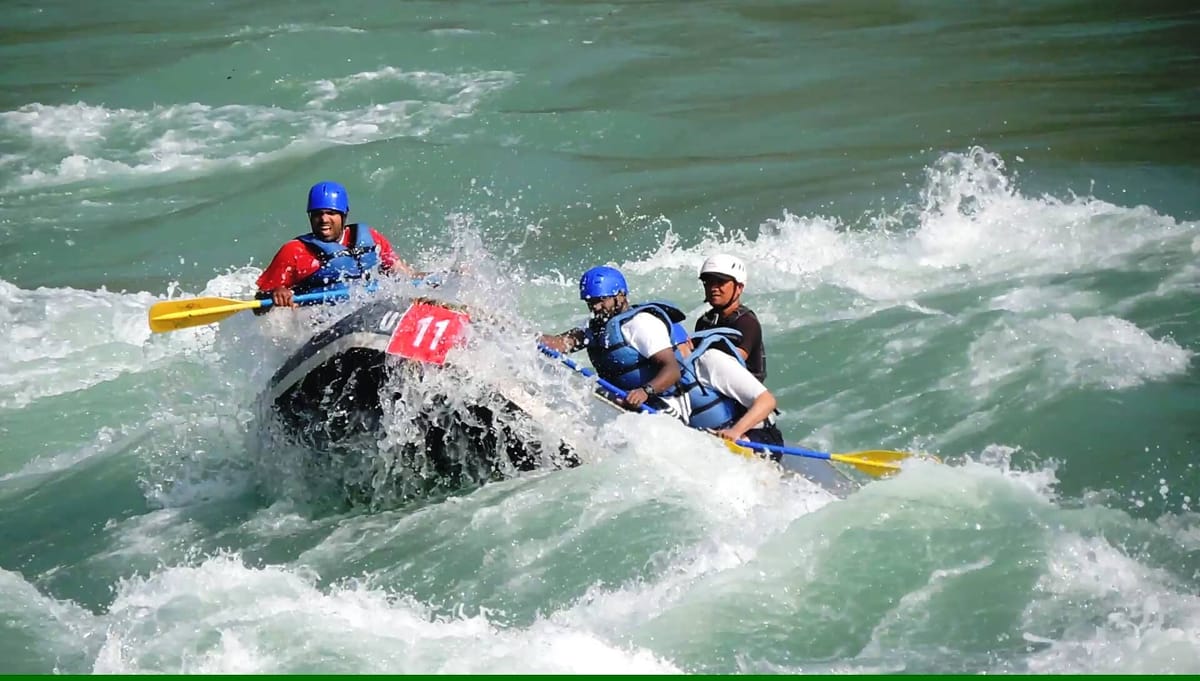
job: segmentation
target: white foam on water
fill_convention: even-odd
[[[596,481],[586,516],[599,523],[614,515],[613,503],[639,505],[653,502],[678,508],[684,514],[669,521],[700,529],[698,540],[690,540],[682,546],[664,546],[665,569],[654,580],[632,580],[617,587],[597,583],[568,608],[552,614],[551,620],[561,625],[614,635],[649,621],[686,599],[706,579],[756,560],[760,547],[788,527],[793,521],[837,501],[834,495],[804,479],[782,474],[776,465],[761,459],[748,459],[731,454],[724,445],[667,417],[626,414],[603,432],[605,448],[616,453],[616,468]]]
[[[631,664],[628,644],[616,645],[663,616],[715,589],[738,590],[738,583],[765,578],[738,571],[760,560],[760,547],[808,514],[827,506],[831,499],[809,485],[792,483],[767,472],[768,466],[730,456],[698,434],[683,430],[671,420],[628,414],[606,432],[604,446],[613,453],[595,466],[606,467],[603,475],[575,479],[590,486],[582,515],[557,535],[511,549],[514,573],[536,570],[545,557],[569,550],[574,536],[640,504],[652,501],[678,511],[702,532],[680,545],[665,547],[667,563],[654,579],[594,585],[567,607],[547,613],[528,627],[490,632],[488,615],[442,620],[448,629],[470,622],[484,629],[476,636],[477,658],[493,659],[492,645],[513,645],[510,635],[550,637],[534,648],[538,662],[498,667],[504,670],[561,669],[559,653],[580,656],[569,669],[581,669],[585,658],[594,670],[625,669]],[[981,454],[981,461],[954,467],[915,461],[898,477],[862,489],[836,516],[852,526],[914,521],[931,531],[960,525],[964,511],[990,518],[999,507],[1012,508],[1019,516],[1056,514],[1053,470],[1016,471],[1007,466],[1012,449],[997,446]],[[1053,604],[1073,603],[1077,596],[1130,595],[1144,589],[1147,573],[1156,581],[1170,583],[1161,572],[1129,560],[1110,574],[1101,560],[1100,569],[1062,564],[1055,558],[1039,586]],[[924,617],[924,607],[947,585],[970,572],[986,569],[995,558],[980,554],[973,562],[951,563],[932,570],[927,585],[907,593],[876,627],[882,637],[910,616]],[[543,488],[527,487],[518,496],[504,496],[502,504],[479,507],[469,535],[496,537],[497,522],[511,529],[532,520],[530,513],[541,513]],[[1128,669],[1169,661],[1177,669],[1188,669],[1187,647],[1176,649],[1194,631],[1182,616],[1185,626],[1172,625],[1145,638],[1138,651],[1153,653]],[[223,665],[239,664],[246,649],[262,651],[260,669],[288,669],[277,653],[239,635],[235,653],[222,644],[208,650]],[[322,543],[332,555],[387,544],[360,534],[349,523]],[[1043,651],[1030,657],[1033,670],[1114,669],[1110,666],[1082,666],[1089,661]],[[414,628],[421,605],[390,599],[387,607],[406,611],[381,617]],[[394,666],[385,668],[429,671],[474,670],[475,661],[461,666],[430,666],[428,657],[410,667]],[[1034,618],[1023,626],[1027,635],[1045,641],[1060,640]],[[855,513],[862,507],[895,509],[896,520]],[[637,648],[642,660],[655,660],[654,670],[677,670],[676,665]],[[846,663],[852,668],[872,668],[870,643],[855,663]],[[358,657],[343,655],[354,669],[376,669],[374,658],[358,667]],[[378,531],[404,532],[404,521],[394,526],[385,519]],[[439,631],[437,647],[456,634]],[[680,515],[666,513],[662,522],[678,522]],[[1073,626],[1090,612],[1066,620]],[[1119,645],[1132,645],[1128,637],[1120,637]],[[1077,557],[1079,550],[1055,552]],[[713,580],[728,575],[732,584]],[[370,599],[366,608],[382,607]],[[1057,587],[1063,578],[1076,581]],[[1110,625],[1123,632],[1124,623]],[[263,626],[246,627],[262,633]],[[334,590],[328,598],[345,594]]]
[[[360,72],[337,78],[319,80],[308,86],[309,106],[322,107],[344,95],[369,86],[375,91],[381,83],[393,82],[414,86],[425,96],[444,100],[448,104],[453,104],[463,111],[472,110],[482,97],[511,86],[516,80],[516,74],[506,71],[490,71],[453,74],[427,71],[409,71],[395,67],[390,66],[377,70]]]
[[[446,36],[467,36],[494,35],[494,31],[484,31],[457,27],[452,28],[440,28],[430,29],[428,32],[433,35]]]
[[[543,588],[546,572],[580,560],[596,548],[585,541],[590,536],[611,534],[613,524],[629,523],[653,509],[654,527],[633,524],[627,528],[627,551],[648,552],[650,578],[633,577],[618,585],[599,580],[571,603],[540,615],[533,629],[549,627],[586,639],[626,640],[630,628],[652,619],[684,598],[706,579],[754,560],[760,547],[783,531],[794,519],[815,512],[836,500],[831,494],[802,479],[785,476],[771,462],[732,455],[720,442],[664,416],[621,414],[598,434],[598,449],[606,453],[577,470],[545,476],[532,485],[518,480],[492,484],[464,499],[396,516],[350,519],[299,559],[309,565],[340,564],[348,554],[397,551],[408,534],[448,533],[434,553],[446,560],[457,554],[445,544],[482,542],[487,548],[479,574],[459,577],[465,593],[501,579],[509,596]],[[387,567],[374,580],[405,583]],[[547,509],[547,499],[556,500],[552,509]]]
[[[1053,463],[1028,469],[1018,469],[1011,466],[1012,456],[1020,450],[1009,446],[993,444],[986,447],[974,456],[948,464],[915,456],[902,462],[902,470],[900,474],[863,487],[855,498],[880,496],[887,499],[928,500],[934,508],[985,508],[997,494],[1020,500],[1031,507],[1049,508],[1058,500],[1058,480]],[[934,516],[930,516],[931,522],[941,522]]]
[[[1024,279],[1110,270],[1140,269],[1140,258],[1196,248],[1200,222],[1179,222],[1143,206],[1127,208],[1089,197],[1026,196],[1018,192],[1016,178],[998,155],[977,147],[967,151],[944,154],[927,168],[920,202],[877,215],[863,225],[852,225],[828,216],[785,214],[755,227],[712,229],[694,245],[681,244],[668,219],[629,216],[630,221],[664,233],[662,245],[653,254],[617,265],[635,278],[635,291],[683,292],[682,300],[700,297],[696,275],[703,260],[713,252],[728,252],[747,261],[750,274],[746,293],[759,315],[819,324],[832,318],[862,318],[896,305],[913,305],[917,296],[958,291],[965,288],[1016,282],[1013,290],[995,297],[996,308],[1026,311],[1039,301],[1060,297],[1057,309],[1070,304],[1088,305],[1096,294],[1067,282],[1027,284]],[[784,292],[812,293],[823,288],[846,292],[852,297],[822,306],[805,306],[777,294]],[[1181,272],[1167,273],[1167,284],[1182,288],[1195,285],[1195,276],[1185,264]]]
[[[102,425],[81,444],[55,449],[44,447],[28,451],[28,461],[6,461],[5,479],[37,476],[63,470],[95,457],[140,452],[146,455],[151,468],[177,447],[186,458],[204,459],[203,447],[229,435],[229,425],[238,423],[237,408],[245,387],[237,379],[247,374],[237,363],[254,366],[255,346],[242,346],[252,352],[222,354],[217,327],[207,326],[154,335],[147,324],[149,307],[160,299],[148,292],[130,293],[41,288],[25,291],[0,279],[0,340],[12,350],[0,358],[0,410],[27,410],[32,418],[55,419],[43,401],[80,392],[87,405],[104,396],[105,384],[136,375],[140,379],[113,388],[119,395],[150,400],[139,413],[137,405],[122,403],[121,408],[131,414],[129,422]],[[206,293],[224,295],[237,288],[230,282],[248,274],[216,277]],[[173,495],[183,494],[184,479],[175,470]],[[214,492],[197,488],[188,494],[210,498]],[[157,448],[147,441],[165,434],[179,439],[157,441]],[[208,425],[210,433],[198,430]]]
[[[988,309],[1018,313],[1042,313],[1060,311],[1067,312],[1075,310],[1095,310],[1101,306],[1100,296],[1094,292],[1075,290],[1065,285],[1046,285],[1042,286],[1022,286],[993,297],[988,303]]]
[[[1193,260],[1185,264],[1178,270],[1167,274],[1152,293],[1143,295],[1152,295],[1157,298],[1164,298],[1177,295],[1195,295],[1200,293],[1200,264]],[[1200,243],[1200,237],[1197,237],[1191,246],[1194,254],[1196,243]]]
[[[88,389],[124,375],[162,370],[164,360],[189,358],[218,365],[238,355],[215,354],[219,332],[235,343],[243,336],[263,338],[252,319],[229,318],[222,326],[208,325],[155,334],[148,327],[148,311],[154,303],[167,299],[213,296],[248,298],[257,268],[244,268],[213,278],[203,290],[193,295],[172,289],[165,298],[147,292],[123,293],[57,288],[23,289],[0,279],[0,342],[10,349],[0,357],[0,409],[21,409],[40,399]],[[243,348],[247,367],[261,365],[253,359],[260,349],[252,344]]]
[[[221,555],[194,566],[169,568],[148,577],[125,580],[118,587],[116,597],[105,616],[106,640],[95,660],[94,673],[174,672],[179,673],[293,673],[297,672],[388,673],[663,673],[677,670],[651,653],[541,621],[526,629],[500,627],[489,620],[486,612],[473,617],[436,617],[425,607],[411,600],[350,583],[324,591],[316,586],[317,575],[275,566],[248,567],[235,555]]]
[[[1087,537],[1068,532],[1058,535],[1051,547],[1048,569],[1036,586],[1041,597],[1025,608],[1023,628],[1038,641],[1049,645],[1027,658],[1028,673],[1094,673],[1123,674],[1200,673],[1200,598],[1163,570],[1144,565],[1101,537]]]
[[[105,530],[110,540],[103,551],[98,552],[88,560],[92,562],[112,561],[116,565],[126,567],[148,561],[157,566],[185,558],[192,550],[193,543],[203,537],[204,529],[200,524],[186,517],[181,508],[163,508],[118,521],[111,519],[105,524]]]
[[[146,405],[122,405],[137,419],[129,424],[101,427],[90,444],[39,455],[5,478],[34,476],[65,469],[88,459],[106,455],[133,456],[139,460],[139,478],[148,502],[155,507],[174,508],[243,494],[251,483],[243,450],[246,423],[252,419],[245,404],[259,390],[255,376],[269,370],[260,360],[275,348],[252,319],[231,318],[221,323],[155,334],[147,327],[148,309],[161,299],[148,293],[121,294],[54,289],[24,291],[0,282],[0,292],[8,294],[0,305],[0,312],[21,323],[2,326],[3,331],[49,342],[23,344],[15,362],[10,361],[3,379],[16,388],[4,406],[21,409],[39,400],[80,391],[104,390],[103,383],[128,375],[138,375],[141,386],[130,394],[150,400]],[[197,296],[171,286],[167,296],[172,299],[211,296],[246,298],[257,270],[246,268],[214,277]],[[76,371],[87,380],[73,381]]]
[[[308,530],[313,526],[312,520],[299,511],[296,504],[287,499],[275,503],[257,512],[250,518],[243,522],[239,529],[258,536],[273,537],[288,536]]]
[[[1006,469],[997,453],[988,464],[971,462],[955,468],[924,461],[911,461],[898,477],[868,485],[845,501],[832,503],[806,483],[794,479],[760,480],[727,497],[718,482],[731,472],[717,469],[721,458],[693,467],[700,450],[672,463],[687,470],[682,474],[655,468],[650,476],[665,481],[657,499],[670,498],[678,488],[695,504],[715,504],[720,511],[704,517],[702,538],[682,547],[671,547],[667,568],[656,579],[632,580],[618,586],[597,583],[571,606],[552,615],[554,622],[601,632],[623,633],[638,640],[666,639],[670,648],[705,636],[770,638],[785,647],[774,657],[739,660],[741,671],[813,671],[822,665],[777,664],[771,661],[792,659],[785,650],[796,623],[778,619],[805,615],[835,622],[846,613],[805,603],[806,594],[820,593],[828,582],[839,578],[838,570],[827,571],[826,554],[836,551],[861,530],[876,536],[890,527],[917,535],[959,528],[965,515],[989,518],[998,504],[1024,516],[1027,506],[1039,512],[1051,512],[1054,478],[1050,470],[1024,472]],[[929,600],[944,587],[967,574],[988,568],[995,557],[980,555],[964,563],[952,562],[932,568],[927,585],[901,594],[900,602],[875,625],[880,632],[901,626],[911,615],[923,616]],[[903,654],[871,659],[872,642],[853,660],[840,663],[848,669],[904,669]],[[695,467],[696,489],[678,484],[679,477],[688,478]],[[644,464],[652,452],[638,446],[638,462]],[[674,635],[686,621],[688,636]],[[870,582],[856,583],[856,588],[871,590]],[[742,505],[742,498],[754,498],[753,505]],[[630,489],[629,481],[622,480],[621,489]]]
[[[403,71],[392,66],[307,85],[312,100],[304,111],[269,106],[232,104],[215,106],[201,103],[158,105],[145,109],[112,108],[83,102],[59,105],[32,103],[0,114],[0,131],[13,140],[17,152],[5,154],[4,162],[14,179],[0,189],[0,195],[24,193],[89,182],[145,187],[232,169],[245,169],[304,156],[335,145],[360,144],[402,137],[420,137],[450,121],[471,114],[483,98],[514,83],[513,73],[497,71],[460,74]],[[340,112],[324,106],[368,83],[390,80],[415,85],[426,100],[376,101]]]
[[[357,34],[367,33],[367,30],[350,26],[316,24],[288,23],[271,27],[261,26],[245,26],[228,34],[227,37],[238,38],[262,39],[281,34],[306,33],[319,33],[323,32]]]
[[[798,498],[793,495],[797,492],[781,477],[778,467],[757,457],[747,458],[731,453],[721,441],[708,434],[688,428],[675,419],[664,415],[627,414],[623,414],[604,432],[606,448],[629,453],[627,473],[646,486],[639,490],[652,499],[665,488],[673,490],[696,507],[691,510],[714,523],[740,526],[751,517],[766,524],[760,526],[768,533],[786,524],[787,512],[807,513],[837,498],[816,485],[803,481],[807,491]],[[764,513],[764,509],[781,510],[782,514]]]
[[[1032,645],[1023,656],[1000,658],[995,673],[1196,673],[1200,666],[1200,599],[1180,578],[1133,555],[1104,536],[1094,536],[1095,513],[1102,513],[1123,527],[1132,521],[1121,513],[1090,505],[1059,507],[1053,467],[1020,471],[1008,467],[1013,448],[993,446],[981,453],[978,460],[952,466],[916,461],[896,477],[863,488],[855,497],[860,502],[845,509],[848,515],[883,501],[902,522],[931,528],[952,527],[979,511],[983,518],[1005,518],[1005,507],[1015,510],[1019,522],[1047,545],[1044,554],[1034,551],[1028,558],[1038,562],[1041,577],[1029,591],[1029,598],[1018,624],[1020,636]],[[904,630],[935,621],[925,604],[955,579],[1011,557],[981,553],[972,561],[953,563],[932,571],[926,584],[904,594],[876,627],[876,633],[859,656],[868,661],[884,656],[898,660],[936,658],[946,651],[928,651],[911,643]],[[1165,535],[1185,542],[1190,530],[1187,522],[1158,523]],[[914,516],[913,508],[927,509]]]
[[[1077,318],[1067,313],[1059,313],[1044,317],[1005,318],[994,323],[972,342],[968,352],[971,371],[970,387],[975,390],[992,388],[998,383],[1019,380],[1025,383],[1027,390],[1042,393],[1048,389],[1083,388],[1121,389],[1186,373],[1194,353],[1181,347],[1171,339],[1155,339],[1131,322],[1111,316]]]
[[[144,314],[154,297],[148,293],[125,294],[111,292],[40,288],[27,291],[0,279],[0,341],[7,349],[0,357],[0,409],[20,409],[38,399],[86,389],[127,373],[139,373],[160,356],[144,350],[150,333]]]
[[[1163,531],[1168,533],[1185,550],[1194,552],[1200,550],[1200,513],[1190,510],[1189,506],[1196,503],[1195,491],[1184,497],[1182,513],[1174,514],[1168,513],[1158,519],[1156,523]]]
[[[1024,197],[1016,188],[1016,176],[1008,170],[1000,156],[976,146],[964,153],[946,153],[927,169],[919,222],[912,244],[917,261],[930,268],[946,269],[967,267],[978,276],[994,278],[1005,273],[1046,274],[1089,271],[1122,265],[1136,252],[1195,230],[1195,225],[1182,225],[1145,207],[1124,208],[1092,198]]]
[[[4,622],[3,628],[8,632],[6,643],[19,640],[15,634],[29,637],[27,650],[31,653],[35,651],[40,658],[56,659],[66,673],[73,673],[81,662],[92,655],[97,650],[103,635],[103,627],[92,613],[70,601],[52,598],[44,595],[18,573],[0,569],[0,621]]]
[[[126,427],[118,428],[103,426],[95,434],[93,440],[68,451],[63,451],[48,455],[36,455],[21,464],[17,470],[0,475],[0,481],[14,480],[20,478],[33,478],[69,468],[89,459],[108,454],[127,445],[129,436],[136,434],[137,429]]]

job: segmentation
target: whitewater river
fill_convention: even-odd
[[[718,2],[239,2],[77,3],[62,0],[7,6],[0,34],[0,563],[0,672],[809,673],[1200,673],[1200,128],[1200,12],[1181,3]],[[586,464],[429,501],[346,508],[292,481],[255,402],[301,325],[284,314],[234,316],[218,325],[151,335],[146,310],[159,299],[215,295],[245,299],[280,243],[305,231],[304,192],[326,178],[348,185],[352,218],[378,227],[410,262],[430,270],[468,263],[462,296],[510,320],[508,336],[464,351],[488,379],[525,378],[577,401],[567,418]],[[840,499],[765,462],[734,457],[712,439],[659,416],[592,417],[583,379],[536,353],[537,331],[564,329],[584,316],[575,281],[592,264],[621,266],[637,299],[674,299],[692,318],[704,308],[696,271],[717,250],[741,256],[751,267],[745,299],[761,319],[788,441],[838,453],[881,448],[939,455]]]

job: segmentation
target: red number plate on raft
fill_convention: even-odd
[[[398,355],[407,359],[443,365],[449,349],[462,339],[470,318],[466,313],[423,302],[417,302],[412,304],[400,319],[392,335],[386,350],[388,354]]]

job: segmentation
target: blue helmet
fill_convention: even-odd
[[[313,185],[308,194],[307,211],[329,209],[337,211],[344,215],[348,213],[348,195],[346,190],[340,183],[324,181]]]
[[[619,293],[628,293],[628,287],[625,279],[620,271],[614,268],[605,266],[597,266],[588,270],[582,275],[579,285],[581,300],[613,296]]]

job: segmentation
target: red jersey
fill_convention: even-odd
[[[269,292],[281,287],[291,288],[320,269],[320,262],[308,247],[299,240],[294,239],[283,244],[266,269],[257,280],[258,291]],[[396,266],[398,259],[390,242],[374,228],[368,227],[369,231],[377,246],[381,270],[386,272]],[[348,224],[339,240],[342,245],[350,247],[351,230]]]

